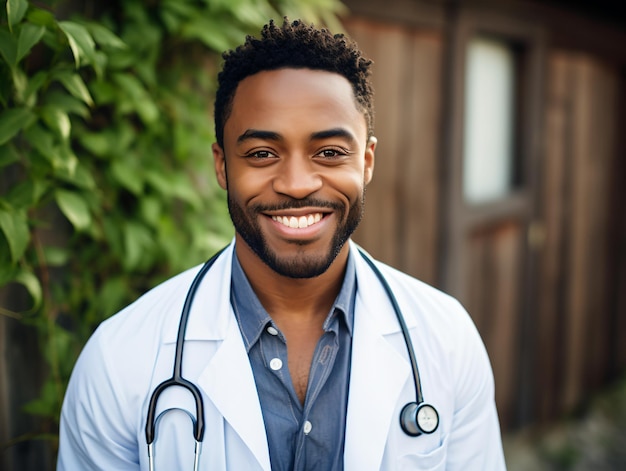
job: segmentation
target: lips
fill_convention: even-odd
[[[287,227],[295,229],[302,229],[307,228],[321,221],[323,217],[322,213],[317,212],[305,215],[299,216],[282,216],[276,215],[272,216],[273,220]]]

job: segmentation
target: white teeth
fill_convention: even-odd
[[[321,213],[316,213],[305,216],[298,217],[290,216],[292,217],[284,216],[272,216],[272,219],[277,222],[291,228],[306,228],[320,221],[323,217]]]

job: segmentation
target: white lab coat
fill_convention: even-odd
[[[462,470],[493,471],[505,469],[494,397],[493,377],[485,349],[469,316],[454,299],[383,264],[379,264],[399,303],[411,333],[420,372],[424,398],[438,410],[441,424],[433,434],[410,438],[399,426],[399,413],[406,403],[415,400],[414,384],[404,341],[390,302],[376,276],[355,251],[358,290],[356,301],[344,460],[346,471],[391,470]],[[199,267],[184,272],[157,287],[100,326],[85,347],[75,367],[64,402],[61,422],[58,470],[148,470],[148,463],[144,429],[149,398],[155,386],[172,375],[175,341],[183,302],[190,284]],[[233,245],[223,253],[202,281],[191,310],[184,349],[183,376],[200,387],[204,400],[206,428],[200,463],[202,470],[271,470],[261,409],[249,360],[229,301]],[[191,421],[185,412],[173,411],[163,415],[158,424],[155,451],[157,471],[192,470],[194,444]],[[179,388],[171,388],[160,396],[158,412],[171,408],[184,408],[196,415],[190,394]]]

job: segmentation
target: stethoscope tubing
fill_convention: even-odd
[[[406,346],[414,379],[415,391],[415,395],[417,404],[424,402],[421,387],[421,383],[418,365],[407,325],[402,314],[396,298],[386,279],[375,264],[373,260],[359,247],[359,253],[374,272],[382,285],[392,305],[401,329]]]
[[[179,323],[175,351],[173,371],[172,377],[159,384],[152,393],[148,407],[146,426],[145,431],[148,448],[149,466],[150,471],[154,469],[153,443],[155,439],[157,417],[155,417],[158,399],[163,391],[172,386],[177,386],[185,388],[193,395],[196,407],[196,419],[192,420],[194,429],[195,449],[194,470],[198,469],[199,457],[205,429],[203,399],[198,387],[183,377],[182,368],[185,334],[193,300],[201,282],[219,256],[228,247],[225,247],[215,254],[203,265],[195,276],[186,295]],[[419,421],[416,417],[417,412],[424,403],[418,366],[409,331],[396,298],[392,290],[384,276],[371,258],[359,246],[358,251],[362,257],[375,274],[382,285],[391,303],[401,329],[409,358],[414,381],[416,402],[407,404],[403,410],[400,419],[402,429],[411,436],[416,436],[422,433],[431,433],[435,430],[423,430],[419,425]],[[404,422],[405,418],[417,421],[414,425],[406,426]],[[403,412],[412,405],[411,414]],[[427,405],[435,412],[434,407]]]

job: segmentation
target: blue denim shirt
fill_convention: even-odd
[[[356,291],[356,275],[354,261],[350,253],[342,287],[323,325],[324,332],[316,347],[311,366],[304,406],[299,400],[292,383],[287,363],[287,347],[285,338],[261,304],[251,287],[236,257],[233,256],[231,301],[249,356],[261,404],[268,441],[272,471],[342,470],[346,415],[349,385],[351,345]]]

